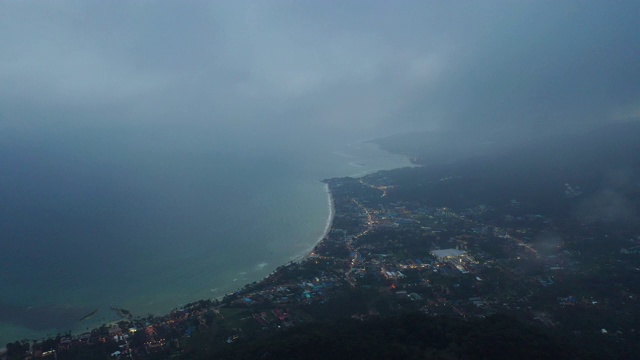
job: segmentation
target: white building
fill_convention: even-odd
[[[442,249],[440,250],[435,250],[431,251],[432,256],[433,255],[440,261],[448,260],[449,259],[459,257],[466,254],[466,251],[459,250],[455,249]]]

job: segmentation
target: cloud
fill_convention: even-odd
[[[635,16],[640,7],[635,1],[619,1],[614,4],[598,2],[504,1],[439,3],[406,1],[392,4],[385,1],[309,2],[278,1],[264,2],[194,2],[184,3],[63,1],[52,3],[23,1],[5,4],[0,19],[0,106],[0,124],[6,128],[8,122],[41,122],[43,117],[23,109],[40,109],[43,114],[58,113],[55,122],[72,114],[83,121],[120,121],[122,126],[137,124],[239,132],[260,129],[270,134],[333,132],[380,134],[414,128],[462,128],[474,130],[510,128],[516,131],[541,131],[567,129],[635,116],[640,108],[640,33]]]
[[[545,230],[538,234],[535,238],[532,244],[537,250],[540,255],[545,256],[553,255],[558,253],[562,251],[564,246],[564,242],[560,236],[556,232],[549,230]]]
[[[638,221],[637,211],[634,203],[618,191],[606,189],[590,197],[581,203],[577,209],[577,216],[581,221],[588,222],[619,223],[634,223]]]

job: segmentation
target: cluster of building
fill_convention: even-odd
[[[629,290],[618,291],[610,284],[602,284],[601,288],[593,288],[586,279],[599,276],[597,271],[608,267],[622,274],[632,269],[637,262],[630,256],[636,254],[639,236],[629,233],[617,233],[615,239],[624,239],[618,257],[612,257],[611,248],[616,246],[602,228],[568,221],[561,228],[544,215],[523,213],[521,201],[513,199],[498,210],[483,204],[463,209],[432,207],[418,201],[399,201],[393,197],[393,187],[367,177],[359,179],[334,179],[329,182],[340,219],[328,239],[334,246],[317,249],[319,253],[335,258],[342,258],[348,253],[348,261],[334,263],[341,265],[347,281],[352,287],[374,287],[408,301],[404,307],[419,308],[430,314],[454,313],[463,317],[484,316],[496,312],[520,312],[547,325],[558,323],[550,319],[554,315],[560,317],[566,306],[603,309],[603,300],[611,310],[614,303],[631,311],[630,302],[638,296]],[[608,246],[608,252],[599,251],[594,245]],[[335,244],[344,243],[345,251],[338,251]],[[549,310],[549,303],[558,306]]]
[[[134,318],[104,325],[89,332],[77,335],[67,334],[44,340],[31,342],[8,344],[4,354],[0,354],[0,359],[14,358],[19,359],[61,359],[94,358],[98,357],[102,354],[106,354],[115,359],[127,358],[146,359],[154,356],[154,354],[170,351],[179,352],[181,347],[180,341],[195,332],[206,330],[216,316],[214,302],[210,301],[200,301],[186,306],[182,309],[173,311],[169,314],[161,316],[150,316],[146,318]]]
[[[231,344],[243,336],[247,330],[274,331],[299,325],[310,318],[308,308],[332,302],[337,295],[360,289],[370,290],[376,296],[385,299],[364,313],[353,313],[352,317],[360,319],[395,311],[418,310],[433,315],[447,314],[467,319],[502,312],[518,314],[544,326],[556,327],[567,308],[588,311],[616,309],[618,313],[631,312],[639,304],[637,294],[625,284],[623,274],[639,270],[636,257],[640,246],[640,234],[615,233],[617,241],[617,251],[605,253],[591,245],[603,234],[601,229],[584,225],[564,232],[543,215],[522,213],[523,203],[513,199],[500,211],[483,204],[463,209],[432,207],[418,201],[399,201],[393,197],[393,186],[368,179],[328,179],[335,209],[332,229],[307,258],[281,267],[264,279],[227,295],[221,301],[203,300],[167,315],[106,326],[86,334],[65,337],[29,345],[24,358],[62,358],[79,347],[99,347],[115,358],[133,357],[143,359],[158,352],[181,352],[193,334],[207,332],[212,323],[226,322],[225,344]],[[621,329],[607,334],[624,332],[624,321],[603,318],[599,328]],[[619,281],[615,285],[597,281],[602,272]],[[224,318],[225,311],[229,314],[234,311],[242,316]],[[598,287],[580,286],[596,280]]]

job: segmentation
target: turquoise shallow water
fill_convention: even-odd
[[[195,300],[220,296],[247,283],[261,279],[278,266],[305,254],[322,236],[329,212],[323,178],[352,175],[409,165],[407,159],[379,150],[374,144],[357,142],[350,145],[315,146],[303,152],[281,148],[270,152],[201,150],[138,148],[106,154],[112,147],[82,155],[72,149],[12,145],[12,152],[0,159],[4,167],[13,169],[11,174],[2,176],[2,199],[0,257],[0,344],[23,338],[33,339],[69,330],[79,332],[116,318],[108,307],[115,306],[131,310],[134,314],[161,313]],[[78,319],[98,308],[96,315],[83,321]]]

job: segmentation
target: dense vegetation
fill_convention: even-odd
[[[420,313],[411,313],[395,317],[374,319],[366,321],[361,321],[347,318],[328,322],[319,322],[291,329],[278,334],[273,334],[254,341],[242,341],[227,347],[213,349],[209,352],[192,353],[184,358],[199,359],[219,358],[250,359],[444,359],[582,359],[589,358],[576,348],[568,345],[556,337],[542,333],[535,328],[525,325],[510,317],[502,315],[495,315],[482,320],[469,322],[445,317],[430,318]]]
[[[361,178],[328,179],[337,212],[329,235],[314,249],[315,255],[309,261],[282,266],[268,278],[225,297],[222,302],[207,300],[185,305],[185,309],[162,318],[150,318],[133,325],[140,330],[128,338],[134,359],[155,359],[407,359],[635,359],[640,351],[640,302],[640,144],[640,123],[613,126],[563,139],[547,139],[518,146],[505,144],[476,153],[474,159],[448,159],[435,165],[378,172]],[[57,359],[107,359],[122,346],[109,340],[106,326],[93,332],[88,345],[64,347],[60,338],[37,345],[37,350],[63,349],[56,354]],[[446,262],[435,264],[431,250],[458,247],[471,253],[475,260],[465,260],[465,274]],[[425,157],[430,147],[419,149],[419,136],[408,142],[384,140],[382,146],[411,155],[417,163],[428,164],[439,159]],[[8,359],[24,359],[31,352],[28,342],[7,344]],[[389,271],[402,271],[402,276],[390,275]],[[160,347],[147,345],[160,339]]]

